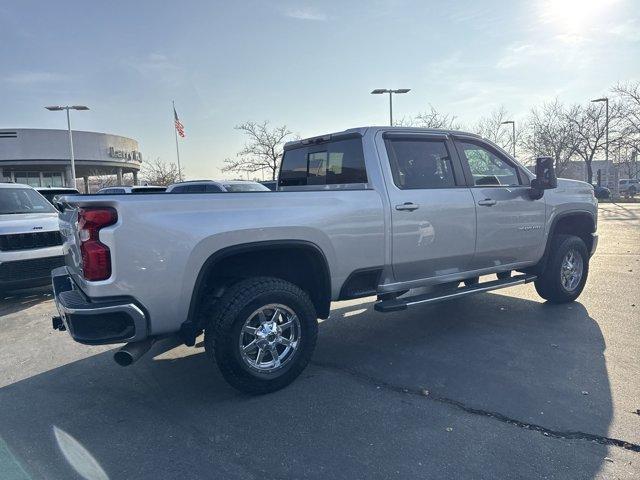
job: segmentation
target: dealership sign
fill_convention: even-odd
[[[113,158],[128,160],[133,161],[142,161],[142,156],[141,152],[133,150],[133,151],[118,150],[113,147],[109,147],[109,156]]]

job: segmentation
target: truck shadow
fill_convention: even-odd
[[[456,302],[386,315],[373,312],[371,302],[339,307],[320,327],[318,347],[311,365],[291,387],[264,397],[246,397],[229,388],[202,350],[177,346],[169,340],[157,343],[149,354],[129,369],[116,366],[109,351],[62,366],[0,389],[0,471],[25,470],[25,478],[71,478],[79,473],[87,478],[301,478],[378,478],[419,476],[425,465],[433,478],[592,478],[600,469],[608,448],[589,442],[581,454],[580,447],[483,416],[482,412],[496,412],[519,421],[556,430],[606,435],[612,418],[611,392],[603,353],[605,346],[599,327],[580,303],[555,306],[497,294],[486,294]],[[479,412],[474,414],[415,395],[401,393],[427,388],[431,397],[448,398]],[[454,424],[457,437],[444,428]]]

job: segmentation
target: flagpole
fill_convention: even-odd
[[[179,149],[178,136],[177,129],[175,119],[175,103],[173,100],[172,102],[174,117],[173,127],[174,131],[176,147],[177,160],[179,181],[183,181],[182,180]]]

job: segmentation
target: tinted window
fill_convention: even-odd
[[[367,183],[367,178],[362,147],[362,141],[359,137],[324,143],[319,145],[303,146],[285,151],[279,178],[279,186],[295,186]]]
[[[166,189],[163,187],[134,187],[136,188],[132,188],[132,193],[153,193],[153,192],[157,193],[164,192]]]
[[[205,191],[208,193],[217,193],[222,192],[222,189],[218,186],[214,184],[207,184],[205,188]]]
[[[189,184],[187,185],[182,185],[174,187],[170,193],[204,193],[207,186],[204,184]]]
[[[474,182],[474,186],[514,186],[520,184],[517,168],[504,159],[495,154],[489,150],[477,144],[466,142],[459,142],[458,144],[463,154],[464,159],[468,162]]]
[[[455,187],[455,182],[452,163],[445,141],[440,140],[392,139],[388,143],[389,155],[394,182],[400,189],[422,189]]]
[[[224,188],[225,188],[227,192],[246,192],[265,191],[269,191],[269,189],[261,184],[256,183],[252,183],[246,182],[248,183],[228,184],[224,184]]]

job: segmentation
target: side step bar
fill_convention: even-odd
[[[484,292],[495,290],[512,286],[533,282],[537,277],[534,275],[523,274],[504,279],[480,283],[473,285],[456,288],[448,291],[432,292],[425,294],[402,298],[379,301],[374,306],[375,310],[383,313],[404,310],[415,305],[431,304]]]

